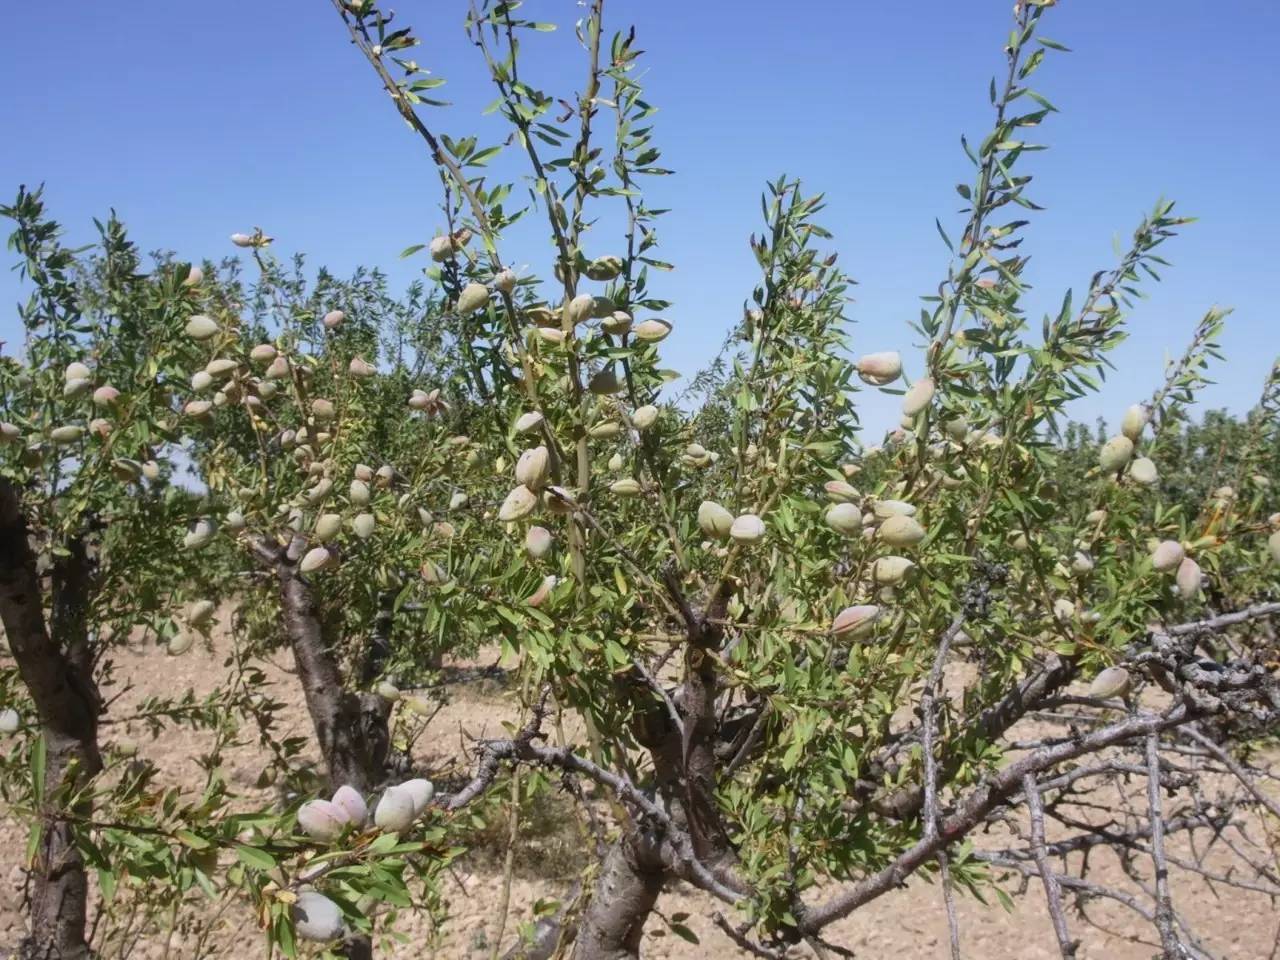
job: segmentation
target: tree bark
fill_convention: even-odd
[[[663,887],[665,872],[655,854],[648,849],[643,837],[636,833],[624,833],[613,845],[602,864],[601,871],[575,941],[574,960],[631,960],[638,957],[645,923]]]
[[[347,784],[365,795],[377,788],[384,778],[389,747],[389,704],[376,694],[352,692],[344,687],[342,672],[323,625],[311,585],[298,573],[297,560],[307,547],[305,541],[297,537],[275,562],[286,634],[290,643],[309,712],[326,765],[331,789]]]
[[[67,808],[68,798],[102,769],[97,734],[100,701],[92,675],[92,655],[86,628],[90,570],[83,542],[71,542],[68,555],[58,559],[53,572],[53,636],[46,627],[43,597],[18,490],[9,481],[0,481],[0,615],[19,673],[34,702],[46,750],[41,836],[31,868],[31,934],[19,945],[20,960],[88,960],[91,954],[85,938],[88,894],[84,861],[75,845],[73,827],[68,815],[85,816],[89,800],[80,798],[75,809]]]

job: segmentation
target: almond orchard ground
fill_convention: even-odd
[[[451,919],[437,932],[425,918],[401,923],[407,941],[399,946],[383,945],[381,957],[482,958],[493,954],[500,910],[505,822],[493,827],[492,843],[458,862],[444,885]],[[940,888],[918,878],[905,887],[874,902],[831,929],[829,939],[865,958],[944,958],[950,955]],[[516,716],[515,694],[505,688],[503,672],[475,668],[493,663],[496,653],[484,650],[475,660],[445,663],[452,682],[450,702],[436,716],[416,747],[414,762],[430,771],[450,762],[466,738],[503,734],[502,721]],[[1258,960],[1280,956],[1276,911],[1267,896],[1233,889],[1216,891],[1202,881],[1175,876],[1173,890],[1176,903],[1214,954],[1236,960]],[[523,847],[513,869],[510,916],[500,946],[508,947],[535,900],[565,895],[583,858],[579,829],[569,818],[572,806],[551,802],[524,826]],[[101,945],[103,957],[190,959],[263,955],[253,915],[241,903],[193,906],[189,920],[170,935],[160,931],[137,930],[124,939]],[[1010,913],[993,900],[989,907],[960,894],[958,910],[964,957],[982,960],[1045,960],[1059,956],[1039,886],[1032,885]],[[131,648],[117,675],[132,677],[136,686],[112,705],[109,717],[126,717],[144,697],[192,688],[197,694],[209,690],[223,674],[227,636],[215,633],[214,645],[173,659],[152,648]],[[671,934],[659,914],[650,921],[643,956],[709,960],[745,955],[710,920],[718,905],[686,887],[666,892],[658,905],[661,915],[689,914],[685,923],[701,941],[697,946]],[[1149,925],[1120,906],[1103,900],[1088,908],[1095,926],[1073,913],[1072,933],[1081,938],[1080,960],[1147,960],[1159,952]],[[25,927],[21,907],[25,830],[0,809],[0,958],[15,947]],[[146,731],[109,724],[103,730],[103,740],[127,736],[138,741],[140,755],[157,764],[165,780],[182,784],[197,776],[196,759],[207,747],[208,735],[178,728],[153,739]],[[288,653],[282,653],[270,669],[274,696],[287,702],[281,735],[311,735],[299,688],[287,671]],[[269,801],[270,793],[254,787],[265,763],[254,747],[236,747],[227,755],[226,776],[249,801]],[[1098,849],[1090,861],[1099,881],[1142,895],[1121,870],[1113,852]],[[1192,851],[1184,835],[1172,839],[1169,852],[1189,857],[1203,852],[1209,837],[1197,834]],[[1209,868],[1228,859],[1211,851],[1204,861]],[[1260,838],[1265,825],[1254,822],[1242,826]],[[999,838],[979,836],[975,844],[995,846]]]

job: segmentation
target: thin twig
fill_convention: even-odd
[[[1071,937],[1063,907],[1060,887],[1045,850],[1044,813],[1039,791],[1034,774],[1028,772],[1023,779],[1023,789],[1031,824],[1031,847],[1045,891],[1049,911],[1062,957],[1066,960],[1075,959],[1078,942]]]
[[[1176,960],[1184,955],[1179,939],[1173,928],[1174,919],[1168,883],[1168,868],[1164,847],[1164,827],[1160,793],[1159,770],[1159,743],[1158,732],[1153,730],[1146,734],[1146,758],[1148,767],[1147,794],[1152,837],[1151,850],[1155,873],[1156,908],[1155,913],[1155,925],[1160,937],[1166,960]]]

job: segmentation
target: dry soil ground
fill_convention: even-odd
[[[872,903],[832,929],[829,938],[868,960],[949,957],[946,923],[938,887],[921,879]],[[496,851],[460,863],[445,886],[451,917],[444,930],[434,937],[426,923],[408,926],[409,942],[384,957],[488,958],[495,938],[502,876]],[[1215,893],[1202,883],[1178,878],[1173,887],[1176,902],[1215,955],[1240,960],[1261,960],[1277,955],[1277,915],[1268,897],[1231,890]],[[1059,956],[1039,887],[1032,887],[1011,912],[960,896],[958,915],[965,957],[981,960],[1046,960]],[[123,653],[120,675],[133,677],[136,688],[112,708],[116,715],[126,714],[130,703],[152,694],[173,694],[187,687],[206,692],[223,674],[224,651],[196,648],[177,659],[143,648]],[[696,946],[669,934],[658,917],[649,924],[643,956],[716,960],[745,954],[710,922],[711,903],[688,888],[668,891],[658,904],[663,914],[689,913],[688,925],[702,941]],[[1090,909],[1098,927],[1073,916],[1073,932],[1083,939],[1079,960],[1146,960],[1159,952],[1149,927],[1126,910],[1104,903]],[[433,722],[443,747],[453,750],[462,732],[476,736],[501,733],[500,721],[514,715],[514,697],[497,682],[460,683],[450,704]],[[561,896],[568,884],[562,877],[545,875],[547,865],[566,862],[564,846],[576,843],[568,823],[559,831],[534,841],[546,847],[546,855],[523,857],[512,884],[512,912],[504,944],[537,898]],[[21,866],[24,832],[5,811],[0,809],[0,957],[20,939],[24,923],[20,910]],[[173,783],[190,782],[207,734],[172,729],[155,739],[136,731],[142,754],[157,763]],[[210,907],[202,917],[217,931],[209,939],[210,957],[262,956],[261,941],[248,911],[237,905],[218,914]],[[110,943],[104,955],[152,960],[193,957],[196,942],[179,932],[165,953],[163,935],[144,936],[125,947]],[[273,666],[269,672],[278,683],[277,695],[289,702],[285,725],[290,733],[306,736],[311,733],[297,687],[287,672]],[[245,747],[232,753],[228,771],[233,783],[248,794],[263,765],[255,750]],[[1101,882],[1125,884],[1115,860],[1096,856],[1093,865]],[[420,754],[416,759],[430,763],[432,756]]]

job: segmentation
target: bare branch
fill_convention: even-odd
[[[1149,731],[1146,737],[1145,749],[1148,768],[1147,792],[1152,838],[1152,858],[1154,863],[1156,896],[1155,925],[1160,937],[1165,957],[1169,960],[1174,960],[1185,955],[1178,937],[1173,927],[1174,917],[1168,883],[1168,868],[1164,848],[1164,827],[1160,793],[1159,770],[1159,750],[1158,731]]]
[[[1075,958],[1079,942],[1071,937],[1063,909],[1060,886],[1050,864],[1045,848],[1044,813],[1039,790],[1034,774],[1028,773],[1023,778],[1023,792],[1028,808],[1031,826],[1031,848],[1045,891],[1048,908],[1062,957],[1066,960]]]

